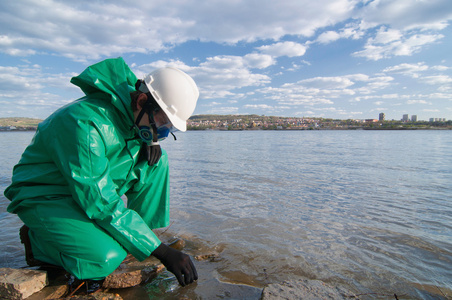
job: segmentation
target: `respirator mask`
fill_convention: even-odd
[[[134,127],[137,131],[138,135],[141,139],[143,143],[140,152],[140,159],[145,159],[150,166],[156,164],[159,160],[162,154],[162,152],[159,141],[164,140],[171,133],[176,141],[176,136],[172,133],[176,130],[168,119],[165,124],[158,127],[154,119],[154,113],[160,112],[160,108],[158,106],[150,93],[146,93],[148,98],[137,118]],[[146,126],[138,125],[146,112],[148,116],[150,126]],[[136,84],[136,89],[138,90],[142,82],[140,79]]]

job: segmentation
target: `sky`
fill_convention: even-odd
[[[378,119],[379,113],[385,113],[387,119],[401,120],[404,114],[415,115],[421,120],[440,118],[452,119],[452,0],[247,0],[209,1],[191,0],[113,0],[109,1],[18,0],[14,1],[0,1],[0,117],[28,117],[44,119],[60,107],[82,96],[82,92],[70,83],[71,77],[78,75],[88,66],[107,58],[122,57],[139,78],[155,69],[166,66],[177,67],[193,77],[200,90],[200,96],[194,114],[252,114],[287,117],[320,117],[338,119]]]

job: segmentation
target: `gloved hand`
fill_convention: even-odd
[[[149,166],[151,166],[158,163],[159,160],[162,154],[162,151],[160,146],[157,141],[157,143],[150,146],[147,146],[147,158]]]
[[[150,146],[144,143],[143,142],[141,153],[142,158],[146,160],[147,161],[149,166],[151,166],[157,163],[158,163],[159,160],[162,154],[162,151],[160,146],[158,143]]]
[[[152,252],[152,255],[161,261],[169,271],[173,273],[176,277],[180,285],[183,286],[189,284],[198,279],[197,271],[189,256],[162,243],[161,245]]]

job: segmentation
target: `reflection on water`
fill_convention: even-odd
[[[213,295],[204,287],[213,286],[219,290],[232,283],[241,283],[236,293],[253,293],[245,288],[251,286],[261,287],[268,283],[293,278],[319,279],[332,284],[341,284],[358,294],[373,293],[405,295],[409,298],[428,299],[452,294],[452,204],[450,200],[452,176],[452,133],[448,131],[275,131],[210,132],[180,133],[176,142],[168,140],[162,143],[170,156],[172,202],[171,217],[174,222],[169,231],[194,243],[188,248],[195,253],[214,250],[220,254],[218,261],[195,262],[201,271],[199,284],[172,292],[204,298]],[[16,236],[20,221],[5,213],[7,201],[2,197],[0,224],[5,231],[4,240],[8,242],[0,248],[2,266],[22,265],[21,248]],[[0,133],[1,183],[3,188],[7,186],[12,168],[32,134],[12,138],[13,133]],[[224,289],[226,294],[217,293],[215,297],[227,298],[228,287]]]

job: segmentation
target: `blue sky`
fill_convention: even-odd
[[[190,74],[200,87],[200,98],[194,114],[251,114],[302,117],[321,117],[343,119],[361,119],[378,118],[379,112],[384,112],[387,119],[401,120],[403,114],[417,115],[418,119],[441,118],[452,119],[452,0],[341,0],[221,1],[171,0],[167,1],[139,0],[85,1],[21,0],[0,2],[0,117],[26,117],[45,118],[59,107],[82,96],[81,92],[69,82],[71,77],[80,73],[88,66],[106,58],[122,56],[139,78],[161,66],[175,66]]]

